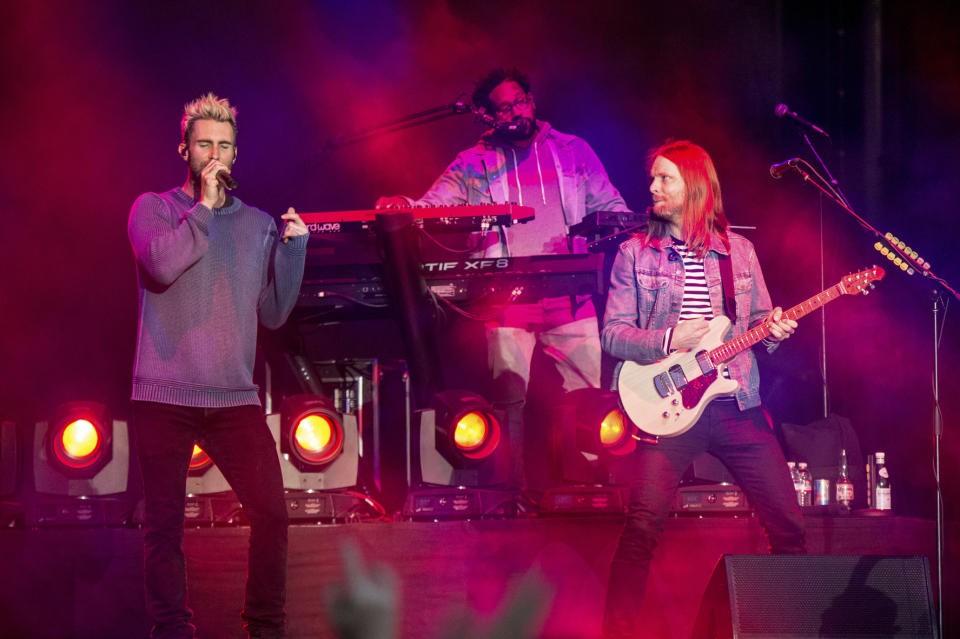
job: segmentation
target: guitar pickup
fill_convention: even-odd
[[[668,373],[664,372],[654,376],[653,381],[656,391],[662,398],[666,398],[673,392]]]
[[[674,365],[667,370],[674,385],[677,389],[682,391],[688,384],[687,380],[681,366],[679,365]]]
[[[708,351],[701,351],[696,354],[696,359],[700,367],[702,373],[705,375],[712,373],[716,368],[710,359]]]

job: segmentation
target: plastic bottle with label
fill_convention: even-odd
[[[792,461],[788,461],[788,468],[795,492],[798,505],[801,503],[802,486],[800,480],[798,469],[796,467],[796,462]]]

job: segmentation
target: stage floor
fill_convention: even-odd
[[[289,637],[298,639],[333,637],[324,612],[324,588],[343,577],[337,548],[342,541],[352,540],[366,558],[391,566],[402,583],[400,637],[437,637],[447,618],[465,606],[475,611],[481,623],[492,615],[513,582],[529,571],[537,571],[554,591],[540,636],[550,638],[589,638],[598,636],[607,572],[623,521],[619,517],[561,517],[524,519],[426,522],[376,522],[291,527],[288,581]],[[0,530],[0,636],[7,638],[129,638],[146,636],[149,628],[142,601],[142,533],[134,528]],[[763,553],[767,547],[757,521],[751,517],[680,517],[670,519],[651,573],[647,596],[643,606],[651,637],[688,639],[704,588],[720,555]],[[243,593],[248,532],[247,527],[187,529],[185,541],[189,576],[189,598],[201,638],[243,638],[239,616]],[[936,538],[934,522],[907,517],[807,517],[809,551],[813,554],[927,555],[936,583]],[[945,567],[945,611],[957,608],[956,577]],[[956,556],[958,530],[954,523],[947,532],[950,555]]]

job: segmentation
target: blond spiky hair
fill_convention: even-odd
[[[219,98],[211,92],[185,105],[184,112],[181,122],[182,143],[189,144],[189,137],[192,132],[194,121],[208,119],[220,122],[229,122],[233,128],[235,139],[237,134],[237,126],[236,121],[237,109],[231,106],[227,98]]]

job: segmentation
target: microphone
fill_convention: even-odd
[[[216,177],[219,182],[225,189],[230,190],[235,189],[238,184],[236,180],[230,173],[225,170],[221,170],[217,173]]]
[[[791,170],[797,170],[797,164],[801,161],[800,158],[792,158],[780,163],[771,165],[769,169],[770,175],[775,179],[781,179],[785,174]]]
[[[491,123],[494,129],[500,132],[516,132],[521,130],[528,125],[529,120],[523,118],[516,120],[497,122],[491,118]]]
[[[782,118],[787,118],[792,120],[799,125],[807,128],[828,138],[831,138],[825,130],[801,117],[795,112],[790,111],[788,106],[782,102],[776,106],[775,111],[776,116]]]

